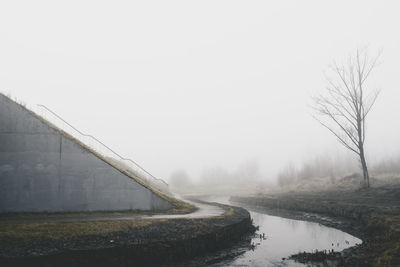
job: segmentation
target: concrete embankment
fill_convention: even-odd
[[[57,229],[51,239],[47,236],[40,236],[32,237],[28,240],[22,236],[11,233],[0,233],[0,266],[54,266],[86,266],[90,265],[105,266],[147,266],[175,264],[180,261],[220,249],[228,246],[239,240],[248,233],[254,230],[249,213],[245,209],[216,204],[226,210],[222,215],[208,218],[174,219],[160,219],[104,222],[104,226],[99,222],[57,222],[61,228],[70,227],[81,227],[84,223],[86,228],[103,227],[104,232],[101,231],[95,234],[57,235]],[[41,225],[47,222],[40,222]],[[118,230],[113,232],[113,228]]]
[[[182,203],[156,190],[149,183],[145,183],[143,179],[134,175],[120,164],[116,163],[80,141],[26,108],[0,93],[0,213],[27,212],[65,212],[98,211],[138,210],[149,211],[163,211],[179,207]]]
[[[232,201],[244,204],[248,206],[262,208],[273,213],[297,219],[316,221],[317,222],[346,231],[363,239],[363,244],[357,246],[342,252],[339,266],[400,266],[400,187],[391,187],[373,188],[366,190],[351,191],[287,193],[283,194],[270,195],[247,197],[232,197]],[[315,258],[310,254],[310,259]],[[318,214],[316,216],[309,213]]]

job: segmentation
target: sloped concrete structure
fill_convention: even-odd
[[[5,96],[0,93],[0,212],[62,212],[108,210],[165,210],[171,208],[172,204],[155,191],[141,184],[136,180],[116,168],[100,156],[94,153],[71,137]]]

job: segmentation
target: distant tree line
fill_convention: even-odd
[[[329,154],[317,156],[305,162],[298,166],[292,163],[286,164],[278,173],[277,178],[278,184],[282,187],[317,178],[321,178],[326,180],[326,182],[335,183],[340,178],[357,173],[359,172],[360,168],[356,161],[352,159],[350,155],[337,155],[333,156]],[[398,156],[381,160],[371,164],[371,176],[395,176],[400,178],[400,153]]]
[[[200,193],[205,194],[220,193],[224,193],[226,194],[236,192],[262,192],[266,187],[265,183],[262,180],[262,176],[257,161],[251,160],[239,165],[235,170],[228,170],[219,166],[205,168],[197,179],[192,179],[188,173],[184,170],[177,170],[172,173],[169,179],[171,189],[175,192],[184,194],[187,193]]]

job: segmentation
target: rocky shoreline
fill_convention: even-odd
[[[91,265],[104,266],[151,265],[176,266],[181,261],[229,246],[238,241],[245,235],[254,230],[250,215],[245,209],[212,203],[225,209],[225,214],[216,217],[196,219],[156,219],[150,224],[137,227],[129,227],[121,231],[109,232],[103,234],[89,235],[68,238],[48,239],[39,239],[27,241],[0,239],[0,266],[86,266]]]

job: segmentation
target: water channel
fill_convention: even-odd
[[[259,229],[251,240],[251,246],[239,247],[221,253],[207,262],[206,266],[269,266],[273,267],[280,266],[294,267],[306,265],[286,259],[291,255],[301,252],[309,252],[327,250],[341,251],[354,245],[362,243],[361,240],[349,234],[334,228],[324,226],[318,223],[289,219],[270,215],[258,210],[252,210],[247,207],[250,213],[254,223]],[[230,203],[227,199],[216,199],[215,202],[219,202],[224,204],[239,205]]]

